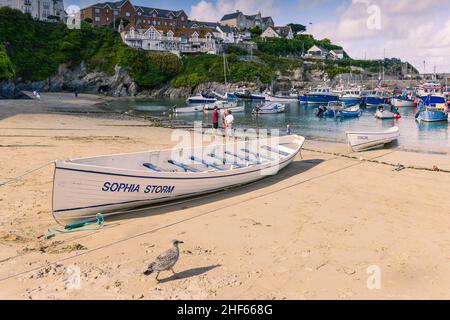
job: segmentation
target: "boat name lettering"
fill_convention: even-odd
[[[361,140],[368,140],[368,136],[358,136],[358,139]]]
[[[105,182],[102,187],[102,191],[107,192],[120,192],[139,193],[142,187],[138,184],[117,183],[115,182]],[[145,194],[152,193],[172,193],[176,186],[167,186],[151,185],[147,185],[143,191]]]

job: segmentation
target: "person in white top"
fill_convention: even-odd
[[[230,136],[230,138],[233,134],[233,130],[234,116],[233,116],[231,111],[230,110],[226,110],[229,111],[226,113],[228,113],[225,118],[225,124],[227,136]]]

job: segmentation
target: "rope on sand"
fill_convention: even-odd
[[[0,183],[0,187],[10,183],[14,181],[18,180],[32,173],[47,167],[55,163],[52,161],[50,162],[45,164],[34,169],[32,169],[20,175],[10,179],[2,183]]]
[[[416,166],[412,165],[406,166],[400,163],[395,164],[389,162],[372,159],[368,159],[360,157],[349,155],[351,154],[344,154],[332,152],[317,150],[313,149],[303,148],[304,151],[315,152],[315,153],[331,155],[338,157],[346,158],[361,161],[370,163],[374,163],[394,167],[393,171],[401,171],[407,169],[422,171],[437,172],[446,173],[450,173],[450,170],[441,169],[434,164],[432,168]]]

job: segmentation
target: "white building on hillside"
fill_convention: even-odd
[[[218,50],[215,39],[213,35],[213,30],[204,28],[161,27],[156,27],[152,26],[148,29],[136,29],[132,27],[127,31],[121,33],[124,42],[129,46],[138,49],[157,51],[169,51],[177,54],[184,53],[207,53],[216,54]]]
[[[289,26],[269,26],[269,27],[265,29],[263,33],[261,34],[261,38],[278,38],[293,39],[294,35],[291,27]]]
[[[48,21],[54,21],[53,17],[58,17],[59,20],[64,21],[66,15],[64,9],[64,5],[63,0],[0,0],[0,7],[8,7],[22,11],[24,13],[28,13],[34,18],[39,20]]]

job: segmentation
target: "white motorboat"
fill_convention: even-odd
[[[230,109],[238,107],[236,102],[228,101],[217,101],[217,102],[209,104],[204,105],[203,109],[206,111],[212,111],[217,107],[219,110],[224,109]]]
[[[269,102],[281,102],[290,103],[295,102],[295,103],[299,102],[299,97],[298,93],[291,92],[287,94],[278,94],[274,95],[267,93],[265,96],[265,100]]]
[[[159,151],[151,151],[84,158],[55,162],[55,168],[53,186],[53,216],[59,224],[66,226],[95,220],[97,212],[107,216],[142,206],[213,192],[252,182],[277,173],[293,161],[303,145],[305,138],[297,135],[286,136],[233,142],[229,144],[182,148]]]
[[[390,142],[397,140],[400,135],[399,128],[395,126],[385,131],[375,132],[347,132],[347,140],[353,151],[362,151],[369,150],[381,147]]]
[[[182,113],[192,113],[203,112],[204,108],[204,106],[202,105],[193,105],[195,106],[185,107],[179,108],[175,106],[173,108],[173,112],[177,114]]]
[[[254,114],[268,114],[283,113],[285,110],[285,106],[284,104],[276,103],[267,103],[263,105],[256,106],[253,111]]]

